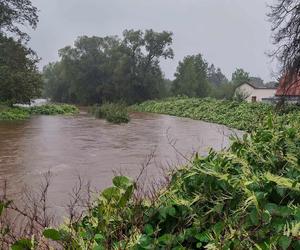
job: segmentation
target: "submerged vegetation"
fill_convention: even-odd
[[[22,120],[30,118],[31,115],[70,115],[78,113],[79,111],[77,107],[73,105],[65,104],[46,104],[46,105],[30,107],[26,108],[22,107],[14,107],[0,106],[0,120]]]
[[[94,106],[90,109],[90,113],[91,113],[97,118],[101,118],[105,119],[109,122],[117,124],[126,123],[128,123],[130,119],[127,108],[124,104],[118,103],[105,103],[100,106]]]
[[[249,131],[260,126],[260,123],[270,114],[275,114],[274,106],[262,103],[252,103],[222,100],[218,100],[211,98],[169,98],[169,99],[154,101],[148,101],[138,105],[133,106],[133,109],[142,112],[149,112],[165,114],[188,118],[221,124],[234,128]],[[288,106],[285,110],[279,111],[283,114],[295,112],[300,109],[296,106],[292,108]]]

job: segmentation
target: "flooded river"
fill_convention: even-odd
[[[135,178],[139,173],[142,165],[146,160],[148,155],[154,152],[154,157],[148,167],[144,178],[150,181],[161,176],[161,167],[171,166],[177,166],[185,161],[184,156],[189,157],[194,151],[205,155],[211,147],[218,150],[228,145],[228,136],[235,132],[223,126],[193,120],[162,115],[137,113],[133,114],[130,123],[122,125],[113,125],[101,120],[97,120],[83,113],[75,117],[57,116],[37,116],[25,121],[13,122],[0,122],[0,179],[8,179],[8,191],[11,196],[18,197],[25,184],[37,188],[42,176],[50,170],[52,174],[52,184],[50,190],[50,198],[52,206],[59,209],[65,205],[69,194],[76,182],[78,174],[86,180],[90,180],[93,186],[100,190],[111,184],[111,179],[114,175],[114,171],[121,172]]]

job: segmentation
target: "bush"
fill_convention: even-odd
[[[128,123],[130,119],[129,116],[126,106],[122,104],[112,103],[106,103],[98,107],[99,106],[94,106],[90,111],[94,114],[96,118],[103,118],[107,120],[109,122],[117,124],[126,123]]]

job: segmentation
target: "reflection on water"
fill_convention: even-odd
[[[50,193],[50,199],[54,207],[61,207],[68,199],[68,195],[75,183],[78,175],[90,180],[95,188],[102,189],[110,185],[114,169],[133,177],[138,175],[141,165],[149,154],[155,150],[155,158],[147,169],[147,180],[157,178],[161,175],[160,166],[177,165],[184,162],[184,157],[176,152],[170,144],[174,146],[176,150],[184,155],[189,156],[194,152],[206,153],[211,146],[218,150],[228,145],[228,136],[234,132],[223,126],[193,120],[162,115],[134,113],[130,123],[123,125],[113,125],[101,120],[97,120],[84,114],[73,117],[51,116],[38,116],[26,121],[16,122],[0,122],[0,178],[9,180],[9,193],[16,198],[25,183],[34,187],[40,182],[41,176],[50,170],[53,175]]]

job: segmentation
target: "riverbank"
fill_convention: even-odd
[[[96,200],[89,205],[83,216],[67,222],[58,228],[46,229],[36,234],[34,243],[38,246],[45,243],[45,238],[51,240],[48,244],[55,242],[64,248],[85,249],[232,249],[300,249],[300,191],[299,180],[300,172],[299,168],[300,150],[300,123],[298,114],[293,112],[283,116],[271,113],[242,138],[234,138],[229,149],[218,152],[211,150],[207,157],[196,156],[185,166],[178,170],[170,176],[164,186],[153,191],[148,195],[140,193],[140,183],[123,176],[114,178],[112,187],[103,190]],[[27,239],[26,243],[31,244],[32,240]],[[25,244],[24,241],[15,244]]]
[[[250,131],[260,126],[260,123],[270,115],[279,115],[275,113],[274,106],[262,103],[255,103],[239,102],[223,100],[218,100],[210,98],[170,98],[163,100],[148,101],[138,105],[134,105],[131,109],[138,111],[165,114],[181,117],[185,117],[197,120],[200,120],[225,125],[229,127],[247,131]],[[282,112],[282,115],[290,114],[296,112],[300,115],[300,111],[299,107],[291,107]]]
[[[33,115],[72,115],[78,113],[79,111],[77,107],[73,105],[65,104],[45,104],[45,105],[29,107],[13,107],[3,106],[5,105],[0,106],[0,121],[5,121],[22,120],[30,118]]]

